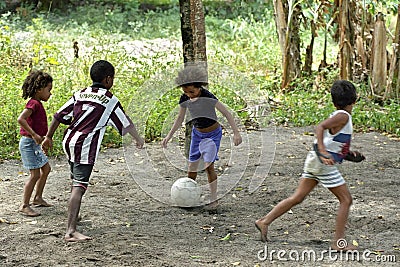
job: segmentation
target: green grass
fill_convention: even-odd
[[[54,113],[73,93],[91,83],[88,72],[92,63],[99,59],[105,59],[115,64],[117,74],[112,90],[129,112],[147,141],[160,139],[165,132],[165,127],[172,123],[171,113],[175,109],[181,90],[174,87],[173,80],[182,62],[179,9],[177,1],[165,1],[171,8],[143,12],[135,5],[127,1],[118,1],[107,5],[88,5],[71,9],[62,14],[52,13],[35,14],[28,9],[15,15],[3,16],[0,20],[0,90],[2,117],[0,128],[0,158],[18,158],[19,125],[16,120],[25,103],[21,96],[21,85],[30,68],[44,69],[54,77],[52,97],[45,105],[50,122]],[[253,1],[246,4],[235,0],[231,6],[217,6],[229,11],[236,16],[224,16],[212,1],[205,1],[208,62],[213,70],[227,72],[228,76],[214,76],[209,87],[218,98],[236,113],[243,121],[249,118],[245,108],[255,103],[271,100],[272,119],[277,123],[298,126],[313,125],[324,119],[333,111],[328,92],[330,85],[338,75],[332,70],[324,81],[319,82],[319,87],[314,86],[317,75],[297,80],[291,84],[291,91],[283,93],[280,89],[280,56],[271,9],[255,10],[260,1]],[[393,100],[382,106],[370,100],[366,84],[357,84],[362,98],[354,109],[354,123],[360,131],[376,130],[400,136],[399,103]],[[104,138],[104,146],[119,146],[123,140],[111,127]],[[53,155],[62,154],[61,142],[64,125],[55,134]],[[80,58],[74,58],[72,43],[78,41]]]

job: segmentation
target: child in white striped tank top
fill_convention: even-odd
[[[268,226],[276,219],[288,211],[294,206],[302,202],[304,199],[315,187],[319,183],[330,190],[339,200],[339,208],[336,219],[335,234],[331,246],[333,250],[353,250],[357,248],[348,244],[345,239],[345,229],[351,204],[352,204],[352,197],[345,182],[336,165],[341,163],[345,159],[356,158],[365,159],[360,152],[350,152],[350,142],[353,129],[351,115],[353,107],[357,100],[356,90],[353,84],[348,81],[342,80],[337,80],[331,88],[331,93],[332,101],[337,110],[331,114],[329,118],[321,122],[316,128],[315,151],[310,151],[305,162],[303,175],[295,192],[289,197],[283,200],[279,203],[266,215],[255,222],[255,226],[261,232],[261,240],[266,243],[267,239]]]

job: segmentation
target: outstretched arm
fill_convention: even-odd
[[[171,129],[165,138],[163,139],[162,144],[163,147],[166,148],[169,141],[173,136],[176,131],[181,127],[185,117],[186,112],[186,108],[180,107],[178,115]]]
[[[234,137],[233,136],[234,145],[236,146],[242,143],[242,138],[240,134],[239,130],[232,115],[228,110],[221,102],[217,101],[216,106],[215,106],[217,110],[223,114],[225,116],[233,131]]]
[[[139,135],[136,129],[136,128],[132,123],[131,126],[129,128],[128,133],[135,139],[136,143],[136,147],[139,148],[143,148],[144,142],[144,141]]]
[[[49,149],[53,146],[53,142],[52,139],[54,134],[60,123],[59,121],[54,118],[53,119],[50,125],[44,140],[42,144],[43,151],[44,150],[47,154],[48,149]]]

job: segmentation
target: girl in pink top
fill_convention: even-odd
[[[41,71],[31,71],[26,78],[22,87],[23,93],[22,97],[29,100],[18,118],[18,122],[21,126],[20,131],[21,137],[19,145],[22,160],[24,167],[30,171],[30,177],[25,183],[23,195],[23,202],[18,210],[24,214],[33,217],[41,215],[30,207],[30,200],[33,190],[36,184],[36,190],[32,205],[47,207],[51,205],[44,200],[42,196],[44,187],[49,173],[51,169],[47,157],[42,149],[41,145],[47,132],[48,126],[46,113],[41,101],[47,101],[51,95],[52,83],[53,79],[50,75]]]

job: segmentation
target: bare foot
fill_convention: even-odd
[[[54,205],[51,204],[46,202],[44,199],[40,198],[41,199],[34,199],[32,203],[33,205],[41,207],[50,207]]]
[[[217,200],[212,202],[206,206],[206,210],[210,213],[217,213],[219,204]]]
[[[41,214],[35,211],[28,205],[25,204],[20,207],[19,211],[25,215],[31,217],[35,217],[40,215]]]
[[[212,202],[208,205],[209,209],[214,209],[214,210],[218,208],[219,205],[218,200],[216,200]]]
[[[68,242],[80,242],[89,240],[93,239],[91,237],[84,235],[78,232],[74,232],[72,233],[67,233],[64,238],[65,241]]]
[[[261,238],[260,238],[262,242],[267,242],[267,235],[268,229],[268,225],[263,224],[261,220],[257,220],[255,223],[256,228],[260,231],[260,234]]]

